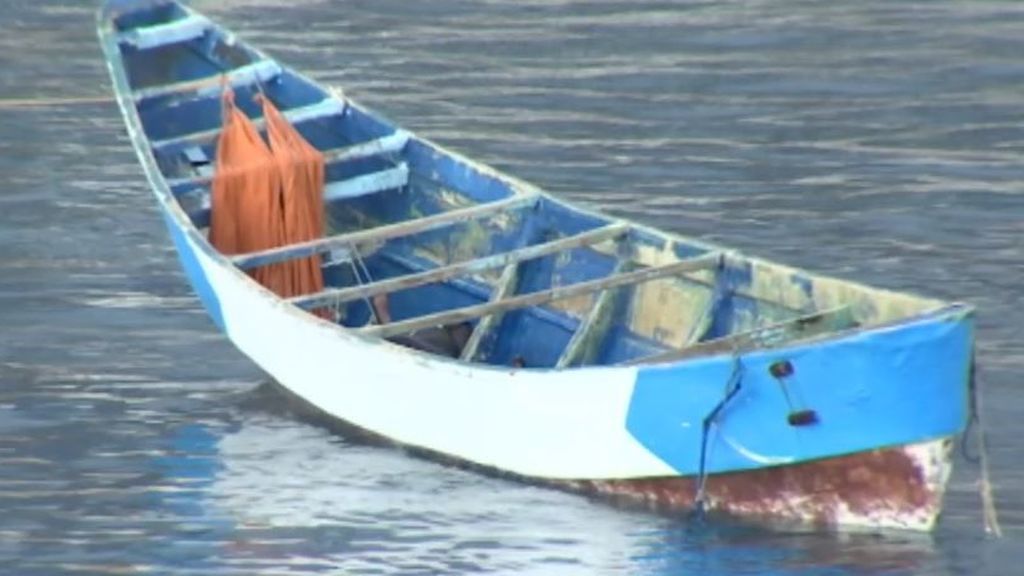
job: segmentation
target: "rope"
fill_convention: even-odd
[[[351,258],[349,262],[356,280],[357,284],[361,285],[365,284],[360,275],[360,268],[366,279],[366,283],[372,283],[373,281],[368,269],[361,257],[355,244],[350,244],[349,247]],[[370,316],[374,324],[381,324],[380,319],[372,302],[369,297],[364,296],[363,300],[369,308]],[[339,305],[335,304],[336,308]]]
[[[977,399],[975,370],[972,359],[968,387],[969,391],[968,402],[968,421],[964,431],[960,439],[960,448],[963,458],[968,462],[976,465],[980,464],[980,456],[971,454],[970,443],[972,436],[972,431],[976,430],[978,424],[979,416],[977,404]]]
[[[706,469],[706,458],[708,434],[711,427],[727,404],[734,398],[741,388],[741,384],[743,367],[739,355],[734,355],[733,370],[725,389],[725,394],[723,398],[708,414],[703,420],[700,455],[696,489],[694,499],[694,509],[692,514],[698,518],[703,518],[705,514],[706,500],[705,488],[707,476]]]
[[[976,363],[972,357],[969,382],[971,421],[977,423],[976,440],[976,447],[978,451],[977,460],[980,469],[979,492],[981,498],[985,532],[998,538],[1002,538],[1002,532],[999,522],[990,477],[987,454],[987,446],[984,429],[981,417],[982,411],[982,395],[976,379]]]
[[[4,99],[0,99],[0,109],[9,109],[43,107],[73,105],[84,104],[101,104],[114,103],[114,98],[111,96],[94,96],[92,97],[43,98]]]

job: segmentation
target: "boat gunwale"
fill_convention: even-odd
[[[924,323],[961,320],[975,314],[976,308],[967,302],[938,300],[909,291],[898,291],[819,273],[743,253],[738,250],[606,213],[588,201],[562,199],[531,183],[475,160],[462,153],[405,128],[376,111],[317,82],[312,82],[325,93],[325,99],[332,98],[398,130],[403,130],[409,137],[435,152],[482,174],[503,182],[512,192],[508,198],[520,195],[535,195],[568,210],[604,221],[608,224],[625,223],[635,232],[670,243],[688,245],[700,250],[720,252],[724,261],[739,260],[754,266],[765,266],[784,274],[803,274],[810,278],[838,282],[870,293],[872,299],[889,295],[913,298],[930,307],[906,316],[877,323],[852,327],[764,346],[740,353],[745,357],[788,350],[796,350],[817,344],[907,328]],[[428,361],[468,369],[509,373],[508,367],[466,361],[408,348],[317,316],[282,298],[257,282],[232,262],[231,257],[215,249],[192,221],[171,190],[168,179],[161,171],[143,128],[136,101],[128,80],[114,20],[117,15],[110,12],[114,0],[104,0],[97,12],[97,30],[119,107],[125,120],[129,137],[146,174],[152,191],[180,231],[213,262],[245,282],[248,289],[255,290],[268,305],[279,307],[300,321],[317,323],[361,344],[390,346],[397,352],[413,355]],[[514,370],[538,373],[555,373],[567,370],[636,370],[686,365],[732,354],[728,352],[718,352],[679,360],[625,365],[595,365],[562,368],[548,367],[522,367]],[[212,32],[242,43],[253,55],[276,63],[281,71],[308,78],[245,40],[215,20],[210,19]],[[175,0],[158,1],[148,5],[175,4],[188,15],[204,15]],[[782,302],[772,301],[776,305],[785,306]]]

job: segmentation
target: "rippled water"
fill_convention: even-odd
[[[113,105],[101,102],[27,107],[9,99],[107,96],[110,90],[95,38],[91,2],[5,0],[0,37],[0,384],[0,574],[154,573],[255,574],[496,572],[522,574],[742,574],[1015,573],[1024,557],[1024,447],[1018,442],[1024,368],[1024,59],[1024,5],[1004,2],[760,1],[705,2],[508,0],[356,1],[196,0],[193,4],[221,18],[272,54],[426,135],[572,199],[621,215],[827,273],[979,305],[979,349],[991,462],[1006,540],[988,542],[981,533],[973,466],[961,460],[941,526],[934,535],[846,536],[687,524],[681,520],[625,511],[564,494],[455,470],[331,434],[286,409],[255,368],[217,335],[184,282]]]

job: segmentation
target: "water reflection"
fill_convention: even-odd
[[[897,533],[882,536],[824,534],[812,531],[700,522],[616,508],[576,496],[447,467],[319,427],[317,417],[290,404],[273,385],[265,384],[240,400],[247,415],[244,425],[225,435],[216,443],[221,465],[209,487],[208,500],[237,523],[248,556],[273,556],[285,540],[289,549],[300,548],[305,561],[385,573],[554,570],[558,573],[639,572],[650,574],[711,573],[827,573],[874,574],[918,571],[937,562],[932,536]],[[292,422],[308,422],[309,426],[295,426]],[[330,543],[323,548],[309,543]]]

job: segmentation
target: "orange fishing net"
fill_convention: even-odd
[[[262,102],[270,146],[279,168],[282,178],[283,221],[284,237],[287,243],[302,242],[322,237],[324,232],[324,208],[323,197],[325,165],[323,155],[316,148],[309,144],[272,104],[269,99],[264,97]],[[319,256],[289,262],[289,273],[293,295],[315,292],[324,289]]]
[[[262,102],[270,144],[265,143],[254,123],[236,106],[232,90],[226,89],[223,99],[224,127],[219,137],[211,199],[210,242],[224,254],[234,254],[263,250],[322,237],[324,229],[324,207],[322,199],[324,180],[324,160],[321,153],[305,141],[264,96]],[[323,280],[318,256],[259,267],[249,272],[257,281],[282,297],[289,297],[323,290]]]

